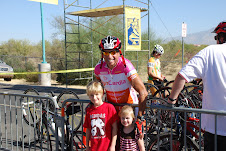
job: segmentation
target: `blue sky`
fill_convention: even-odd
[[[208,30],[216,26],[219,22],[224,21],[226,17],[225,0],[151,0],[150,11],[150,22],[151,30],[155,33],[157,37],[162,37],[162,38],[174,36],[181,36],[181,25],[184,21],[187,25],[187,34]],[[8,40],[12,38],[18,40],[22,40],[26,39],[33,43],[36,43],[42,40],[41,31],[41,26],[40,3],[26,0],[1,0],[0,3],[1,18],[0,39],[0,43]],[[55,30],[50,24],[53,20],[53,16],[63,16],[63,0],[59,0],[59,5],[54,5],[43,3],[43,9],[44,29],[45,39],[50,40],[52,35]],[[105,7],[123,5],[122,0],[110,0],[100,7]],[[146,7],[146,5],[138,2],[134,0],[126,0],[124,4],[141,7]],[[92,7],[94,8],[106,0],[92,0]],[[143,29],[147,27],[147,19],[145,19],[141,22]],[[84,2],[87,7],[89,4],[89,0],[79,0],[81,6]],[[65,1],[72,2],[76,0],[67,0]],[[138,0],[143,2],[147,2],[147,0]]]

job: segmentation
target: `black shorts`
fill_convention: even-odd
[[[207,132],[205,132],[204,135],[204,151],[214,151],[214,147],[215,143],[214,144],[215,135],[211,133]],[[217,151],[225,151],[226,137],[226,136],[217,135]]]

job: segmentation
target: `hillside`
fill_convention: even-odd
[[[184,42],[187,44],[205,45],[217,44],[216,43],[215,39],[214,41],[214,35],[216,34],[212,33],[211,32],[215,29],[213,28],[205,31],[203,31],[199,32],[190,34],[187,34],[187,37],[184,38]],[[176,36],[178,37],[173,37],[174,40],[179,40],[180,42],[182,38],[181,37],[181,36]],[[167,42],[171,41],[173,39],[171,38],[167,38],[166,41]]]

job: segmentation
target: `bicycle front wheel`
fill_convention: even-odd
[[[42,124],[39,125],[40,129],[39,133],[40,131],[40,133],[38,137],[39,137],[40,146],[42,150],[48,151],[52,151],[53,150],[52,146],[53,144],[51,143],[55,142],[51,140],[51,136],[49,128],[48,120],[47,119],[47,114],[46,116],[44,113],[43,118]]]
[[[24,91],[24,94],[31,95],[31,96],[32,97],[27,96],[29,97],[23,97],[22,100],[21,104],[22,106],[22,112],[24,121],[29,125],[33,127],[35,127],[33,126],[41,121],[42,112],[41,114],[40,103],[41,105],[40,101],[33,97],[32,96],[36,96],[40,94],[39,93],[36,89],[30,88],[32,89],[28,89]]]
[[[82,103],[80,102],[68,102],[65,108],[66,113],[69,123],[71,126],[73,130],[73,131],[77,131],[80,127],[82,123]],[[79,99],[79,98],[75,92],[70,90],[65,90],[67,91],[63,91],[57,98],[57,102],[60,108],[62,107],[62,105],[63,101],[64,101],[70,98],[75,99]],[[68,105],[69,104],[71,105]]]

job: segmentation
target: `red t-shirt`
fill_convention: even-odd
[[[90,131],[91,137],[90,135],[91,144],[91,148],[89,148],[93,151],[107,151],[110,146],[111,141],[112,137],[112,124],[117,121],[118,117],[118,116],[114,107],[112,104],[106,103],[104,102],[101,106],[97,107],[94,107],[93,105],[86,110],[86,116],[85,121],[83,126],[86,128],[89,128],[91,132]]]

